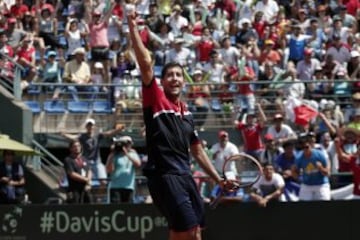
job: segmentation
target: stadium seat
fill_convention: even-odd
[[[41,106],[39,102],[37,101],[26,101],[24,102],[27,106],[32,112],[33,114],[37,114],[41,112]]]
[[[220,99],[212,99],[211,102],[211,109],[216,112],[222,111],[221,110],[221,104],[219,100]]]
[[[59,113],[65,113],[66,109],[65,110],[65,105],[63,101],[55,100],[49,100],[44,102],[44,108],[45,112],[50,113],[56,114]]]
[[[93,104],[93,112],[96,113],[101,113],[105,114],[114,112],[112,110],[112,108],[111,103],[107,101],[95,101]]]
[[[161,77],[161,74],[163,66],[154,66],[154,73],[155,77],[159,77],[157,78]]]
[[[88,113],[90,110],[90,105],[88,101],[69,101],[67,104],[67,108],[70,113]]]

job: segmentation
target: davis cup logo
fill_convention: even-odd
[[[22,217],[22,209],[18,207],[16,207],[11,211],[9,212],[4,214],[2,219],[1,228],[2,232],[10,234],[12,234],[16,233],[19,219]]]

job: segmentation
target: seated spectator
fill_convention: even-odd
[[[6,24],[6,33],[8,40],[8,42],[7,42],[13,49],[16,54],[17,50],[17,49],[21,47],[22,40],[27,36],[27,33],[16,26],[17,20],[18,19],[14,18],[10,17],[12,18],[8,18]]]
[[[328,48],[326,54],[328,55],[332,55],[334,60],[342,64],[343,67],[346,67],[344,63],[348,62],[350,59],[351,58],[349,46],[345,45],[345,43],[341,41],[341,36],[337,34],[335,34],[334,36],[333,34],[332,42],[331,46]]]
[[[280,65],[281,61],[281,57],[277,50],[274,50],[275,43],[273,40],[269,39],[266,39],[264,43],[264,47],[260,54],[259,59],[259,64],[264,64],[262,63],[270,62],[277,66]],[[259,79],[263,80],[260,78],[259,78]]]
[[[96,62],[93,67],[91,76],[90,81],[91,83],[100,88],[105,82],[104,83],[105,73],[106,75],[103,64],[100,62]],[[102,91],[107,92],[108,90],[109,89],[105,86],[103,86],[102,89]]]
[[[17,204],[21,203],[24,199],[25,195],[25,189],[24,187],[25,183],[24,172],[23,168],[20,163],[15,160],[15,152],[10,150],[3,150],[3,161],[0,161],[0,204]]]
[[[303,81],[307,81],[312,80],[315,69],[321,66],[320,61],[313,56],[314,52],[313,53],[313,49],[305,49],[304,52],[304,59],[298,62],[296,66],[297,74],[298,79]],[[306,86],[307,88],[309,84],[307,82]]]
[[[49,92],[47,91],[53,92],[52,100],[53,99],[58,99],[62,89],[61,88],[60,86],[56,86],[56,84],[58,84],[62,83],[61,72],[61,68],[60,63],[56,60],[57,54],[55,51],[49,51],[47,54],[47,61],[42,67],[42,81],[45,83],[52,83],[55,85],[50,85],[45,87],[45,92]]]
[[[219,83],[224,83],[224,78],[226,74],[225,67],[224,63],[221,60],[218,51],[214,50],[210,52],[210,60],[204,65],[203,70],[209,74],[209,80],[207,80],[211,83],[215,83],[214,85],[210,85],[211,90],[216,92],[220,87]]]
[[[263,165],[263,174],[257,182],[252,186],[253,192],[250,193],[250,197],[262,207],[266,207],[269,201],[283,201],[282,197],[285,185],[283,177],[279,174],[274,171],[274,167],[271,163],[267,163]]]
[[[110,177],[110,199],[111,203],[131,203],[133,195],[135,188],[135,178],[136,174],[135,169],[141,166],[141,162],[140,158],[135,149],[132,148],[133,142],[130,136],[123,136],[122,137],[114,139],[114,143],[113,148],[107,159],[106,166],[107,172]]]
[[[23,3],[23,0],[16,0],[14,4],[10,7],[10,12],[11,16],[18,19],[22,19],[25,12],[29,11],[29,9],[27,5]]]
[[[169,50],[167,52],[165,58],[165,63],[173,62],[177,62],[179,63],[186,68],[187,67],[194,62],[191,62],[194,60],[190,50],[188,48],[184,47],[183,48],[184,39],[180,38],[175,38],[173,45],[173,47]]]
[[[249,201],[249,196],[246,192],[245,194],[245,189],[241,188],[239,188],[233,191],[225,192],[223,196],[221,196],[218,203],[221,204],[227,204],[234,203],[245,202]],[[213,187],[213,188],[210,194],[211,201],[213,201],[218,198],[220,194],[223,194],[223,191],[218,184]],[[227,180],[236,180],[236,175],[232,172],[230,171],[225,173],[227,177]]]
[[[341,151],[341,155],[338,154],[339,162],[338,172],[346,172],[350,171],[350,166],[347,162],[342,160],[341,158],[345,158],[349,159],[354,156],[356,156],[357,152],[359,151],[358,147],[359,143],[359,131],[353,128],[344,128],[339,131],[338,138],[337,138],[335,143],[337,144],[336,147],[339,148],[336,152]]]
[[[67,191],[67,203],[92,203],[92,195],[90,191],[91,185],[92,173],[86,159],[82,154],[82,148],[81,143],[77,140],[73,140],[69,145],[70,155],[65,158],[64,163],[64,167],[68,181],[69,185]]]
[[[22,89],[26,89],[28,86],[34,79],[37,73],[37,66],[35,60],[36,60],[35,55],[35,49],[33,46],[33,42],[30,36],[26,36],[21,42],[21,46],[17,49],[16,58],[18,63],[26,69],[22,72],[22,78],[25,78],[22,82]]]
[[[90,83],[91,77],[90,67],[85,60],[85,55],[86,53],[84,48],[79,48],[74,51],[74,59],[66,63],[64,68],[63,79],[67,82],[72,83],[77,85],[68,86],[68,91],[71,93],[74,100],[77,101],[79,100],[78,91],[85,92],[89,92],[92,94],[90,98],[91,100],[95,99],[96,95],[99,91],[99,86],[92,86],[91,81]]]

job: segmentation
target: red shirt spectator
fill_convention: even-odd
[[[244,150],[247,151],[254,151],[259,150],[264,148],[261,137],[261,133],[263,129],[260,124],[253,124],[255,125],[245,124],[241,122],[237,124],[237,129],[240,130],[244,143]]]
[[[352,172],[353,172],[353,182],[354,186],[353,190],[353,194],[357,196],[360,196],[360,167],[358,163],[357,162],[358,160],[356,156],[352,156],[354,157],[351,157],[350,162],[348,163]]]
[[[212,41],[208,39],[202,39],[198,45],[199,61],[201,62],[205,62],[210,61],[210,54],[211,52],[214,48],[215,47],[213,41]]]
[[[242,81],[246,82],[251,81],[253,81],[255,77],[255,73],[254,73],[253,69],[247,66],[244,69],[245,73],[243,74],[246,74],[238,79],[241,82]],[[253,88],[252,90],[251,84],[247,83],[246,84],[242,84],[240,83],[238,93],[244,95],[249,95],[254,93]]]
[[[35,51],[35,48],[32,46],[28,46],[24,47],[25,46],[21,47],[17,53],[17,55],[19,59],[23,59],[27,61],[28,62],[32,62],[33,58],[33,55]]]
[[[234,2],[235,1],[229,0],[220,0],[222,1],[217,1],[215,5],[215,8],[218,8],[226,12],[227,12],[228,20],[233,20],[235,16],[236,10],[236,6]]]
[[[360,2],[357,0],[350,0],[346,3],[347,11],[350,15],[355,16],[357,11],[360,7]]]
[[[25,12],[29,11],[28,6],[24,4],[23,5],[23,0],[16,0],[16,2],[15,4],[11,6],[10,11],[11,16],[18,18],[22,18],[25,13]]]
[[[116,4],[112,12],[112,14],[117,16],[119,19],[123,19],[123,11],[122,7],[120,3],[116,3]]]

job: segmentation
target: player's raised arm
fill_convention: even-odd
[[[151,82],[153,78],[152,61],[151,57],[147,49],[144,45],[142,41],[137,28],[136,17],[135,6],[131,5],[126,5],[126,10],[129,28],[131,43],[135,53],[136,59],[139,65],[141,74],[142,81],[145,85],[149,85]]]

